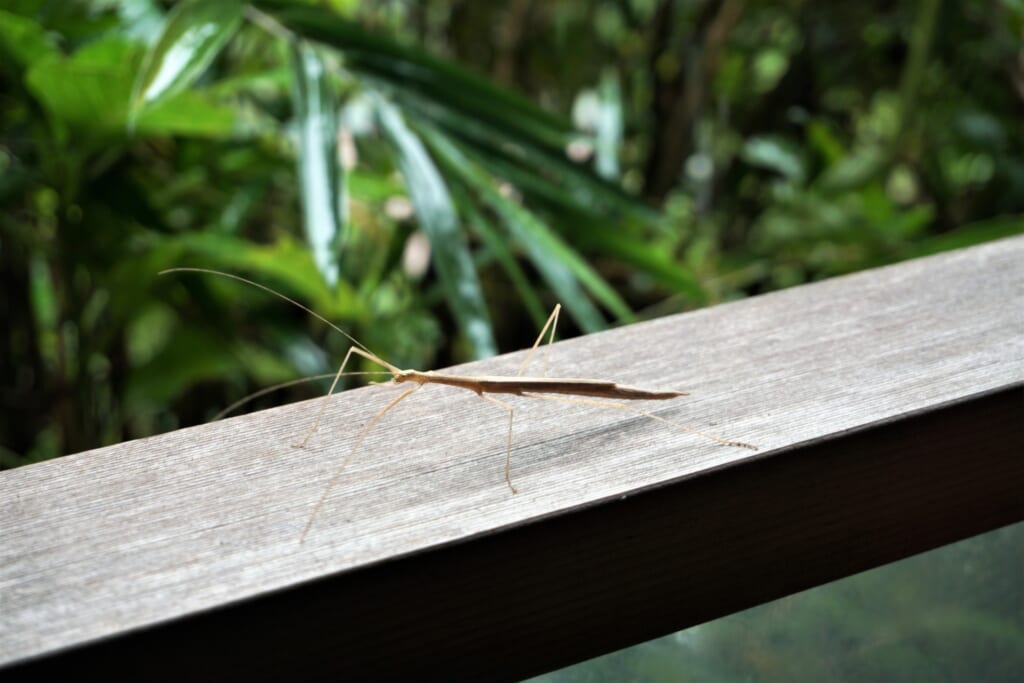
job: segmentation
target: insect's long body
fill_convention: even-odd
[[[205,273],[233,279],[261,289],[300,308],[346,336],[353,344],[345,355],[328,392],[328,397],[333,393],[341,377],[346,374],[345,369],[353,353],[386,369],[395,384],[412,384],[376,413],[364,428],[322,492],[300,537],[300,542],[304,540],[328,494],[365,438],[381,418],[399,403],[427,384],[441,384],[468,390],[507,411],[509,416],[506,449],[505,478],[511,492],[517,492],[511,481],[511,461],[513,406],[489,395],[502,394],[617,409],[649,418],[686,432],[700,436],[723,445],[758,450],[754,445],[721,438],[608,399],[635,400],[666,400],[688,395],[684,392],[668,390],[655,391],[620,384],[605,379],[528,377],[522,376],[549,328],[548,349],[552,343],[561,305],[556,305],[515,376],[485,376],[455,375],[430,371],[402,370],[372,352],[346,332],[304,305],[266,286],[232,274],[200,268],[174,268],[164,272],[186,271]],[[305,438],[295,446],[304,447],[317,429],[327,404],[325,397]],[[247,399],[242,400],[231,407],[235,408]]]
[[[558,394],[629,400],[666,400],[686,395],[684,391],[653,391],[619,384],[613,381],[578,378],[542,378],[495,376],[465,376],[413,370],[402,370],[393,377],[396,383],[414,382],[418,384],[440,384],[467,389],[476,393],[523,395],[540,394]]]

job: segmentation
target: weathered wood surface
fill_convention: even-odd
[[[513,679],[626,645],[1024,518],[1024,236],[560,343],[553,347],[551,375],[604,378],[653,389],[681,389],[692,395],[648,406],[662,416],[761,446],[761,452],[723,447],[640,417],[589,407],[518,399],[512,472],[520,493],[513,496],[503,482],[506,413],[470,393],[429,386],[396,409],[369,438],[328,500],[304,545],[297,542],[312,506],[363,423],[399,389],[371,386],[333,399],[320,432],[305,452],[289,446],[308,426],[314,403],[297,404],[0,473],[0,666],[0,679],[102,670],[155,678],[394,678],[427,670],[448,678]],[[460,367],[462,373],[513,374],[522,353]]]

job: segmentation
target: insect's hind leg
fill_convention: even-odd
[[[517,493],[516,487],[512,484],[510,474],[510,457],[512,441],[512,434],[514,414],[514,407],[511,405],[482,393],[478,393],[480,397],[493,403],[509,411],[509,421],[507,441],[505,475],[507,483],[513,494]]]
[[[550,334],[544,357],[545,356],[543,377],[547,376],[550,347],[553,341],[561,307],[560,303],[555,305],[553,310],[539,334],[537,338],[520,367],[516,376],[522,376],[546,333],[550,327]]]
[[[340,464],[324,489],[320,497],[314,506],[306,525],[300,535],[299,543],[303,543],[328,495],[336,483],[364,440],[373,428],[384,416],[388,412],[404,399],[422,388],[422,384],[417,384],[407,389],[393,399],[373,417],[361,433],[344,459]]]

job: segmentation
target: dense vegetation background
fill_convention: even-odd
[[[201,422],[255,388],[333,369],[348,342],[275,298],[225,279],[158,272],[176,266],[218,267],[278,288],[342,325],[385,358],[405,367],[435,367],[525,346],[555,300],[566,305],[564,334],[674,312],[1021,232],[1024,209],[1024,5],[1018,0],[825,3],[802,0],[512,0],[502,3],[465,0],[335,0],[314,5],[273,0],[168,3],[151,0],[6,0],[0,17],[0,469]],[[774,605],[618,656],[602,669],[573,670],[554,680],[924,680],[1012,680],[1019,678],[1023,637],[1017,525],[987,547],[972,541],[944,550],[943,563],[928,558]],[[317,395],[315,386],[273,400]]]
[[[566,305],[565,335],[682,310],[1018,232],[1024,207],[1022,4],[1012,1],[819,3],[800,1],[603,0],[479,2],[460,0],[303,3],[11,0],[0,11],[0,278],[2,292],[0,464],[8,467],[200,422],[255,388],[331,369],[348,342],[266,294],[218,278],[157,272],[173,266],[207,266],[246,275],[303,301],[400,366],[434,367],[523,347],[555,300]],[[320,393],[314,386],[275,401]]]

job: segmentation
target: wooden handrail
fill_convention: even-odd
[[[148,680],[312,678],[388,680],[431,671],[452,679],[510,680],[569,664],[1024,519],[1024,237],[1017,237],[563,342],[552,347],[550,375],[611,379],[638,386],[689,391],[691,396],[649,406],[662,417],[761,446],[760,452],[723,447],[641,417],[584,406],[518,400],[512,474],[520,492],[512,496],[503,480],[506,413],[468,393],[428,386],[389,415],[365,443],[325,505],[305,543],[297,540],[315,500],[362,426],[396,389],[370,386],[333,398],[320,431],[305,451],[289,447],[308,425],[315,403],[295,404],[0,473],[0,679],[115,672]],[[458,368],[474,374],[514,374],[521,352]]]

